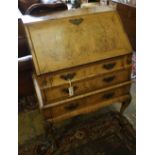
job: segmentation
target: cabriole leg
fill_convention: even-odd
[[[123,114],[125,110],[129,105],[131,101],[132,98],[130,94],[130,97],[124,101],[123,100],[122,105],[120,109],[120,113]]]

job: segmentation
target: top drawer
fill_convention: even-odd
[[[126,56],[122,56],[109,59],[103,61],[95,62],[97,63],[92,63],[87,65],[81,66],[75,68],[71,68],[66,71],[67,70],[64,70],[57,72],[49,74],[45,74],[47,75],[37,77],[38,79],[39,85],[41,89],[45,89],[47,88],[59,86],[63,84],[68,84],[68,79],[72,80],[72,82],[75,82],[81,80],[98,75],[100,75],[106,73],[111,72],[125,68],[131,65],[132,64],[127,61],[130,59],[131,59],[131,55],[124,55]]]

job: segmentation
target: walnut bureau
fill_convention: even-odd
[[[130,88],[131,82],[130,78],[131,70],[131,65],[132,49],[127,36],[122,25],[122,23],[118,14],[114,9],[103,9],[99,7],[98,9],[80,9],[73,11],[64,11],[64,13],[52,16],[45,20],[25,24],[26,31],[35,68],[35,72],[33,75],[33,79],[40,108],[46,120],[51,122],[55,122],[70,118],[82,114],[92,112],[114,103],[122,103],[121,110],[119,111],[123,112],[130,102],[131,99],[130,94]]]

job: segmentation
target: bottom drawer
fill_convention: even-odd
[[[55,118],[59,117],[63,115],[69,115],[69,113],[75,112],[80,110],[81,109],[86,108],[92,106],[96,104],[100,104],[100,102],[111,100],[117,97],[124,95],[129,94],[130,89],[130,85],[127,85],[117,88],[106,91],[93,95],[89,96],[79,99],[69,102],[59,105],[50,107],[42,110],[46,119]]]

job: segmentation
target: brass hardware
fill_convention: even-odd
[[[65,109],[71,111],[77,108],[79,105],[78,103],[72,103],[66,106],[64,106]]]
[[[60,77],[65,80],[69,80],[70,78],[70,80],[73,79],[76,74],[77,73],[69,73],[65,75],[61,75]]]
[[[69,22],[75,25],[78,25],[82,23],[84,19],[82,18],[78,18],[80,19],[70,19]]]
[[[42,85],[45,86],[47,85],[47,81],[44,79],[43,78]]]
[[[110,93],[105,94],[101,97],[104,99],[109,99],[113,97],[115,93],[114,92],[110,92]]]
[[[108,83],[112,82],[116,77],[117,76],[110,76],[105,78],[102,80]]]
[[[66,88],[62,89],[63,92],[68,94],[69,92],[68,88]]]
[[[68,94],[69,93],[69,89],[67,88],[65,88],[61,90],[63,91],[63,92]],[[78,87],[77,86],[73,86],[74,91],[76,91]]]
[[[104,63],[103,68],[104,68],[109,70],[113,68],[114,68],[114,67],[116,64],[116,62],[111,63],[105,64]]]

